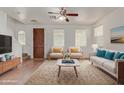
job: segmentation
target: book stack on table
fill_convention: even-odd
[[[76,63],[72,60],[62,60],[62,63],[65,64],[73,64]]]

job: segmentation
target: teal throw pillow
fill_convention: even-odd
[[[103,50],[97,49],[97,51],[96,56],[100,57],[104,57],[106,52],[107,51]]]
[[[123,56],[124,54],[124,53],[120,53],[119,58],[120,60],[121,56]]]
[[[120,59],[124,59],[124,55],[123,54],[120,58]]]
[[[116,52],[113,58],[113,60],[121,58],[120,57],[120,52]]]
[[[110,60],[114,60],[113,59],[115,52],[106,51],[105,57],[103,57]]]

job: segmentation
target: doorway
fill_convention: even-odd
[[[39,59],[43,59],[44,57],[44,29],[42,28],[34,28],[33,31],[33,56],[36,60],[36,58]]]

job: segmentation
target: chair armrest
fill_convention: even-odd
[[[53,52],[49,51],[48,54],[48,55]]]
[[[124,59],[115,59],[117,72],[117,80],[118,84],[124,82]]]
[[[115,59],[115,62],[124,62],[124,59]]]
[[[116,64],[116,68],[118,71],[118,67],[119,65],[124,63],[124,59],[115,59],[114,61]]]
[[[124,61],[120,60],[122,61],[117,61],[117,77],[118,83],[124,83]]]

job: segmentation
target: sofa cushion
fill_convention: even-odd
[[[62,58],[63,56],[63,54],[61,53],[50,53],[50,57],[53,58]]]
[[[90,59],[91,61],[96,63],[100,65],[102,65],[105,59],[100,57],[95,56],[91,56]]]
[[[106,52],[105,50],[97,49],[97,51],[96,56],[100,57],[104,57]]]
[[[104,57],[105,58],[110,60],[114,60],[113,59],[115,52],[106,51],[106,53]]]
[[[82,53],[72,53],[69,55],[73,58],[81,58],[82,57]]]
[[[116,62],[114,62],[110,60],[107,60],[103,63],[103,67],[107,69],[109,71],[113,73],[116,73]]]

